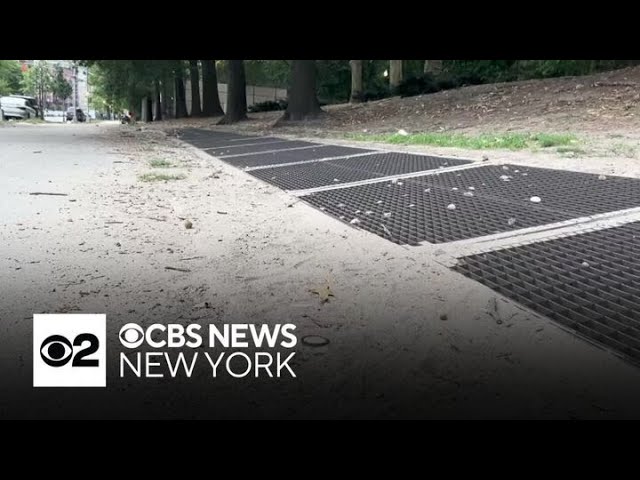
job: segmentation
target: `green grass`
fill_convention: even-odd
[[[146,173],[138,176],[138,180],[145,182],[157,182],[162,181],[181,180],[187,177],[183,174],[168,174],[150,173]]]
[[[25,119],[23,120],[19,120],[19,122],[23,123],[36,124],[40,124],[45,123],[45,120],[42,119],[38,117],[34,117],[36,118]]]
[[[613,143],[609,149],[609,152],[615,156],[631,158],[636,158],[636,148],[635,146],[622,143]]]
[[[561,146],[556,149],[557,152],[561,154],[572,155],[585,155],[587,152],[583,149],[579,147],[575,146]]]
[[[154,168],[170,168],[174,166],[172,163],[166,160],[162,159],[155,159],[150,161],[150,166]]]
[[[528,148],[544,148],[568,145],[577,142],[576,136],[568,134],[538,133],[514,133],[469,135],[458,133],[420,133],[411,135],[388,134],[347,134],[347,138],[364,141],[375,141],[394,144],[417,145],[429,145],[443,147],[453,147],[471,149],[499,149],[520,150]]]

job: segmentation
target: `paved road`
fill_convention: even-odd
[[[58,207],[59,202],[51,201],[52,197],[40,197],[28,196],[29,192],[46,192],[71,193],[76,186],[99,182],[96,172],[110,169],[114,160],[108,155],[96,155],[98,151],[105,150],[105,144],[98,131],[96,125],[69,125],[12,125],[0,127],[0,218],[4,223],[28,220],[38,214],[48,218],[52,218],[49,214],[54,213]]]

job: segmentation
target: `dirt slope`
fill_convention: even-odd
[[[324,107],[327,115],[317,121],[273,127],[281,112],[271,112],[250,114],[251,120],[234,126],[234,130],[256,131],[265,132],[275,130],[282,133],[328,136],[346,132],[392,132],[402,128],[410,132],[429,131],[543,131],[556,132],[569,131],[578,133],[634,135],[640,125],[640,66],[587,76],[558,78],[473,86],[426,95],[406,98],[397,97],[355,105],[344,104]],[[190,125],[208,127],[215,125],[215,119],[190,119],[167,122],[173,126]]]

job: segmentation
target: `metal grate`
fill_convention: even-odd
[[[439,243],[475,237],[566,220],[572,217],[564,212],[551,212],[531,204],[509,203],[486,197],[467,197],[462,192],[430,187],[402,180],[395,182],[381,182],[313,193],[300,198],[335,217],[400,244],[416,245],[424,241]],[[449,205],[455,205],[455,209],[450,209]]]
[[[423,185],[451,190],[456,187],[460,191],[469,191],[470,186],[476,196],[529,205],[531,197],[538,196],[541,201],[536,205],[540,208],[568,213],[575,217],[625,209],[640,206],[640,179],[610,176],[602,177],[598,175],[577,172],[510,165],[503,166],[487,166],[456,172],[446,172],[428,177],[413,178],[407,181]]]
[[[635,360],[640,362],[640,221],[622,226],[460,258],[455,270],[540,313],[590,340],[597,342]]]
[[[323,145],[312,148],[308,148],[297,150],[272,152],[226,158],[221,158],[226,162],[239,168],[252,167],[263,167],[280,164],[289,163],[350,155],[370,152],[371,150],[349,147],[327,145]]]
[[[207,151],[211,156],[222,157],[233,155],[251,154],[261,152],[273,151],[304,147],[310,147],[317,144],[311,142],[301,141],[294,141],[283,140],[273,143],[262,143],[240,146],[228,146],[214,149],[210,149]]]
[[[218,145],[224,145],[231,141],[246,138],[253,138],[235,133],[193,129],[186,129],[179,132],[179,138],[199,148],[206,148]]]
[[[356,181],[429,170],[441,167],[470,163],[469,161],[448,159],[410,154],[396,153],[374,153],[374,154],[326,161],[256,170],[249,173],[263,180],[285,189],[294,190],[341,184]]]

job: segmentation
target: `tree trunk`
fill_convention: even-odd
[[[154,110],[153,121],[161,121],[162,117],[163,107],[161,99],[161,93],[160,82],[156,79],[154,82]]]
[[[288,105],[282,120],[288,120],[295,121],[308,119],[316,117],[322,113],[317,96],[316,89],[316,67],[315,60],[293,60],[291,71],[291,86],[288,93]]]
[[[168,119],[173,117],[173,102],[172,93],[174,82],[167,77],[162,79],[162,96],[161,100],[162,106],[163,117]]]
[[[141,115],[140,120],[143,122],[149,122],[147,105],[148,101],[148,97],[143,97],[141,101]]]
[[[198,60],[189,60],[190,70],[191,96],[191,117],[199,117],[202,113],[200,99],[200,77],[198,65]]]
[[[363,101],[363,60],[351,60],[351,94],[350,103],[357,103]]]
[[[215,60],[201,60],[203,83],[203,101],[202,110],[203,116],[209,117],[225,115],[221,106],[218,91],[218,83],[215,62]]]
[[[228,90],[227,91],[227,105],[225,115],[218,123],[221,124],[228,124],[247,119],[246,84],[244,65],[243,60],[229,60]]]
[[[424,73],[426,74],[428,73],[434,75],[438,75],[442,73],[443,67],[443,60],[425,60],[424,67]]]
[[[183,118],[188,116],[186,104],[186,100],[185,89],[184,81],[180,72],[178,72],[175,77],[176,94],[176,105],[175,118]]]
[[[396,89],[399,86],[403,79],[403,60],[390,60],[390,88],[393,93]]]

